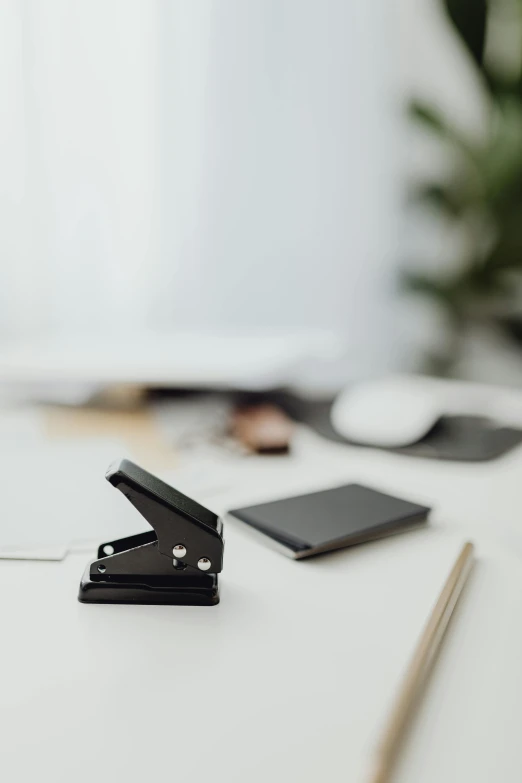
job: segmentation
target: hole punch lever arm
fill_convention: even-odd
[[[174,547],[182,544],[187,551],[182,561],[193,568],[198,568],[198,561],[202,558],[207,558],[211,561],[213,574],[222,571],[223,543],[221,534],[222,523],[219,517],[214,513],[125,458],[118,464],[111,466],[107,472],[106,479],[123,493],[153,528],[156,534],[160,553],[172,559]]]

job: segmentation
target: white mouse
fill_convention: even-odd
[[[340,393],[333,405],[331,413],[332,424],[338,433],[351,441],[369,445],[387,448],[397,448],[413,444],[426,435],[442,415],[455,407],[455,401],[449,399],[447,382],[420,376],[396,375],[357,384]]]

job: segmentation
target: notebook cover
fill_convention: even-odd
[[[291,557],[300,558],[359,543],[396,532],[426,520],[430,508],[401,499],[358,484],[350,484],[326,490],[233,510],[228,513],[237,518],[268,538],[280,550]]]

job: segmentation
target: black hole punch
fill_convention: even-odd
[[[151,526],[148,531],[100,544],[97,558],[88,565],[80,586],[79,601],[87,603],[169,604],[210,606],[219,603],[218,576],[222,569],[223,553],[222,520],[212,512],[128,460],[123,460],[110,468],[106,475],[107,480],[124,495]]]

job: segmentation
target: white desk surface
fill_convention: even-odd
[[[303,429],[292,458],[250,458],[234,463],[234,481],[230,482],[230,464],[206,462],[200,470],[209,474],[207,490],[197,498],[217,508],[347,481],[359,481],[435,506],[431,531],[409,534],[303,563],[295,563],[257,544],[242,529],[227,525],[221,604],[217,607],[86,606],[76,602],[77,587],[89,555],[71,555],[62,563],[0,561],[0,767],[2,779],[11,783],[34,780],[134,782],[199,778],[218,782],[342,780],[365,783],[359,761],[376,737],[364,730],[371,712],[390,696],[375,662],[388,656],[381,623],[369,624],[367,639],[352,639],[343,622],[342,601],[328,599],[341,576],[350,601],[357,591],[357,570],[372,558],[388,563],[394,547],[412,547],[412,555],[445,534],[472,538],[477,544],[478,560],[397,770],[396,783],[485,783],[522,780],[522,448],[493,463],[470,465],[416,459],[329,444]],[[383,622],[390,631],[389,608],[383,593]],[[366,646],[369,667],[360,663]]]

